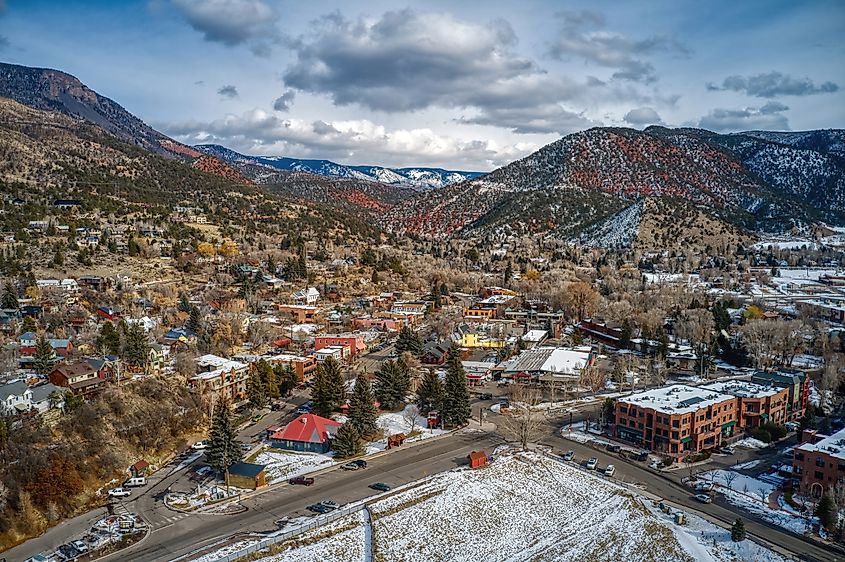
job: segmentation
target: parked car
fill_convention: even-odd
[[[308,403],[303,404],[296,409],[295,413],[297,414],[301,414],[310,413],[312,409],[312,403],[310,402],[306,402]]]
[[[612,477],[615,473],[615,469],[614,465],[610,464],[605,468],[604,473],[604,475],[608,477]]]
[[[733,455],[735,452],[735,448],[731,446],[724,446],[726,447],[721,447],[718,451],[719,453],[727,455]]]
[[[482,393],[477,396],[479,400],[492,400],[494,396],[490,393]]]
[[[381,482],[372,483],[369,487],[372,489],[380,491],[386,492],[391,490],[391,486],[385,483]]]
[[[324,505],[321,502],[316,504],[312,504],[307,507],[308,510],[316,513],[323,514],[327,513],[333,509]]]
[[[208,440],[201,440],[190,446],[194,450],[205,450],[208,446]]]
[[[713,482],[698,482],[695,486],[695,491],[700,492],[708,492],[713,490],[714,486]]]
[[[263,418],[263,414],[259,413],[252,416],[251,421],[254,423],[259,421]]]
[[[131,490],[121,487],[116,487],[108,490],[108,496],[118,498],[127,497],[131,495]]]
[[[367,468],[367,461],[362,459],[357,459],[351,462],[355,463],[360,468],[364,469]]]
[[[252,444],[248,443],[241,442],[239,443],[239,447],[243,452],[250,451],[252,448]]]
[[[566,461],[572,461],[574,457],[574,451],[570,450],[568,451],[567,451],[562,455],[562,459]]]
[[[712,503],[712,499],[710,495],[701,493],[703,494],[696,494],[693,498],[700,502],[707,504]]]
[[[83,541],[81,540],[75,540],[70,543],[73,547],[77,549],[80,553],[86,553],[89,549],[88,545]]]
[[[315,480],[313,477],[297,476],[288,480],[289,484],[294,485],[301,485],[310,486],[314,484]]]
[[[123,487],[137,487],[146,486],[147,482],[145,477],[132,477],[123,482]]]
[[[281,411],[283,407],[283,405],[279,403],[273,403],[270,408],[272,412],[273,411]]]
[[[593,458],[588,459],[586,463],[586,468],[589,470],[593,470],[597,468],[598,459],[593,457]]]
[[[360,468],[359,465],[353,462],[349,462],[342,465],[341,468],[345,470],[357,470]]]
[[[617,444],[609,443],[606,447],[607,451],[617,453],[621,450],[621,446]]]
[[[81,553],[74,547],[70,544],[63,544],[56,549],[56,553],[65,561],[71,561],[75,560],[79,557]]]
[[[331,509],[336,509],[340,506],[337,503],[332,500],[324,500],[320,502],[320,503],[330,508]]]

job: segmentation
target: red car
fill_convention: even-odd
[[[289,484],[294,485],[303,485],[308,486],[313,485],[315,481],[314,478],[310,477],[301,476],[297,476],[289,480]]]

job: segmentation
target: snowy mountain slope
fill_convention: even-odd
[[[228,161],[251,162],[267,165],[279,170],[303,172],[325,176],[356,179],[419,189],[433,189],[479,177],[483,173],[477,172],[454,171],[437,168],[391,168],[376,166],[349,166],[322,159],[301,159],[272,156],[248,156],[219,145],[198,145],[194,147],[200,151]]]

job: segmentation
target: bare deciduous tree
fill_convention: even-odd
[[[523,450],[527,449],[528,444],[534,441],[539,434],[545,418],[544,412],[538,406],[541,400],[541,393],[538,389],[522,385],[513,385],[510,394],[510,407],[507,415],[503,416],[502,427],[507,433],[518,441]]]

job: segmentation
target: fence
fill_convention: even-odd
[[[351,514],[363,510],[366,506],[362,501],[354,504],[347,505],[325,514],[310,518],[308,522],[287,530],[283,529],[267,535],[262,539],[239,550],[227,554],[217,558],[214,562],[234,562],[248,555],[268,549],[270,546],[284,542],[308,531],[313,530]],[[196,552],[175,560],[185,560],[197,557]]]

